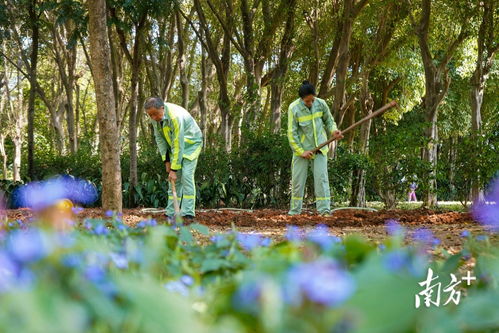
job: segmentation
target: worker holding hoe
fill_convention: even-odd
[[[170,221],[174,221],[175,212],[173,202],[172,181],[175,185],[176,193],[178,198],[181,198],[180,211],[181,215],[186,222],[192,221],[195,215],[196,188],[195,187],[195,172],[199,155],[201,151],[203,142],[202,133],[194,118],[182,107],[172,103],[165,103],[160,97],[149,97],[144,104],[144,109],[151,119],[154,130],[154,136],[168,175],[169,184],[168,197],[168,204],[166,210],[166,214]]]
[[[328,216],[331,212],[331,199],[328,176],[327,158],[328,146],[324,146],[314,154],[313,149],[330,137],[338,139],[344,138],[342,132],[338,130],[329,108],[324,100],[317,98],[314,86],[305,80],[299,88],[299,98],[290,104],[288,111],[288,126],[287,135],[293,153],[292,164],[292,194],[289,215],[301,214],[305,186],[307,178],[309,165],[312,164],[317,211],[322,215]]]

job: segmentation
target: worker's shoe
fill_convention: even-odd
[[[195,222],[195,217],[191,215],[187,215],[182,217],[184,224],[190,224]]]

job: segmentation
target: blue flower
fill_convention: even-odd
[[[55,177],[44,181],[32,182],[18,188],[13,195],[13,199],[15,207],[29,207],[36,210],[43,209],[54,204],[60,200],[65,199],[82,204],[91,204],[96,201],[98,196],[96,187],[90,182],[67,175]]]
[[[410,261],[410,257],[408,253],[406,251],[400,250],[395,250],[397,251],[390,252],[385,255],[384,255],[382,260],[384,265],[384,267],[393,272],[395,272],[399,271],[408,265]]]
[[[191,286],[194,282],[194,280],[191,276],[187,275],[183,275],[180,280],[181,282],[187,286]]]
[[[105,216],[108,217],[113,217],[114,213],[112,210],[108,210],[105,212]]]
[[[472,208],[472,213],[474,218],[485,226],[489,229],[494,232],[499,232],[499,178],[498,178],[491,182],[489,193],[485,197],[485,202],[475,203]]]
[[[77,215],[83,211],[85,209],[83,208],[78,206],[76,207],[72,207],[72,212]]]
[[[291,269],[288,273],[288,278],[287,289],[288,299],[292,304],[297,305],[301,303],[301,296],[303,295],[311,301],[322,305],[334,307],[341,304],[351,297],[356,288],[354,280],[347,271],[343,270],[336,262],[328,258],[324,258],[311,262],[301,263]]]
[[[303,238],[303,236],[299,227],[291,225],[290,224],[287,228],[286,234],[285,236],[288,241],[294,242],[298,242],[302,240]]]
[[[97,225],[96,225],[94,229],[94,234],[99,235],[106,235],[110,232],[109,231],[105,225],[101,223]]]
[[[397,220],[391,219],[390,219],[386,221],[385,225],[385,229],[386,229],[388,234],[392,236],[403,236],[405,232],[405,228],[402,226],[400,224]]]
[[[5,252],[0,252],[0,293],[9,290],[16,283],[18,271],[21,269]]]
[[[270,245],[270,241],[271,242],[269,238],[263,238],[261,235],[257,234],[242,233],[238,233],[236,237],[239,243],[245,250],[250,251],[255,248],[257,247]]]
[[[320,246],[324,250],[329,250],[333,245],[333,244],[341,242],[341,239],[338,237],[329,235],[328,228],[327,226],[321,224],[321,225],[316,226],[313,230],[308,232],[306,236],[307,240],[308,240]]]
[[[440,244],[440,240],[437,238],[435,238],[432,231],[428,229],[424,228],[419,228],[414,231],[414,233],[412,237],[414,241],[426,247],[431,247]]]
[[[127,230],[128,227],[124,224],[120,224],[122,223],[118,224],[117,229],[118,227],[118,230],[122,231]]]
[[[219,243],[226,240],[227,238],[227,236],[223,234],[215,234],[217,235],[213,235],[210,239],[213,243]]]
[[[233,301],[234,307],[241,310],[245,310],[251,312],[257,312],[259,305],[258,306],[259,300],[262,294],[262,281],[259,279],[255,279],[257,280],[248,281],[242,284],[237,290],[233,297]]]
[[[189,291],[186,285],[180,281],[171,281],[165,284],[164,285],[164,286],[168,291],[179,294],[183,296],[188,296]]]
[[[84,277],[90,281],[93,282],[100,282],[104,280],[106,276],[106,274],[103,268],[98,265],[89,265],[85,268],[84,273]]]
[[[36,261],[48,255],[51,249],[45,240],[43,235],[38,229],[31,229],[26,231],[16,230],[9,235],[8,244],[8,250],[15,259],[20,262],[31,262]]]
[[[153,227],[157,225],[157,223],[156,219],[148,219],[140,222],[135,226],[138,228],[142,228],[149,227],[147,226]]]
[[[463,238],[469,238],[471,235],[471,233],[467,230],[463,230],[460,235]]]
[[[110,256],[113,263],[114,263],[116,267],[120,269],[124,269],[128,268],[128,260],[126,255],[122,253],[111,253]]]

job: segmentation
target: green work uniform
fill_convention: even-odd
[[[312,163],[316,204],[317,209],[320,214],[330,213],[331,198],[328,178],[327,159],[328,146],[323,147],[311,160],[300,157],[305,151],[311,150],[327,140],[337,128],[328,106],[325,101],[319,98],[315,98],[312,107],[308,108],[301,99],[301,97],[290,104],[288,111],[288,127],[287,134],[290,145],[293,152],[292,167],[292,194],[289,215],[301,214],[305,186],[308,172],[309,163]]]
[[[199,155],[201,151],[203,142],[202,133],[196,122],[189,112],[180,106],[170,103],[165,103],[163,119],[160,122],[152,120],[154,131],[155,139],[163,161],[171,163],[171,169],[177,171],[176,192],[180,201],[181,213],[182,216],[195,216],[195,203],[196,199],[195,176],[195,172]],[[168,216],[174,216],[173,194],[170,182],[169,184],[168,197],[168,204],[166,210]]]

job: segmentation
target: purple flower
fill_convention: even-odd
[[[382,262],[383,260],[384,267],[393,272],[395,272],[400,271],[400,270],[408,265],[410,261],[410,258],[407,252],[401,250],[397,250],[392,252],[388,253],[384,256]]]
[[[122,223],[118,224],[117,228],[119,229],[117,230],[123,231],[127,229],[127,226],[124,224],[120,224]]]
[[[227,238],[227,236],[223,234],[215,234],[217,235],[213,235],[210,239],[213,243],[217,243],[217,244],[221,242],[226,240]]]
[[[104,280],[106,276],[106,274],[103,268],[98,265],[89,265],[84,269],[84,274],[85,278],[92,282],[100,282]]]
[[[469,238],[471,235],[471,233],[467,230],[463,230],[460,235],[463,238]]]
[[[270,245],[270,239],[266,238],[264,238],[260,235],[259,234],[239,233],[236,237],[239,243],[245,250],[250,251],[255,248],[261,246],[266,246]]]
[[[168,291],[179,294],[183,296],[188,296],[189,291],[186,285],[180,281],[171,281],[167,283],[164,286]]]
[[[19,269],[18,265],[4,252],[0,252],[0,293],[6,291],[12,287],[16,283],[17,277],[17,273]]]
[[[77,215],[83,211],[85,209],[83,208],[78,206],[76,207],[72,207],[72,212]]]
[[[65,199],[82,204],[92,204],[98,198],[97,190],[93,184],[87,181],[67,175],[55,177],[44,181],[32,182],[16,189],[13,196],[15,206],[20,207],[29,207],[38,210],[54,204],[60,200]]]
[[[183,275],[180,279],[181,282],[187,286],[191,286],[194,282],[194,280],[191,276],[187,275]]]
[[[344,270],[334,261],[328,258],[324,258],[311,262],[302,263],[292,268],[288,273],[288,282],[286,286],[288,299],[292,304],[297,305],[301,303],[301,298],[303,295],[310,300],[316,303],[332,307],[340,305],[350,297],[355,290],[355,282],[348,272]]]
[[[114,213],[112,210],[108,210],[105,212],[105,216],[108,217],[113,217]]]
[[[287,227],[286,235],[285,236],[288,241],[294,242],[298,242],[302,240],[303,238],[300,228],[296,226],[290,225]]]
[[[333,245],[333,244],[341,242],[341,239],[338,237],[329,235],[327,226],[321,224],[317,226],[312,230],[308,232],[306,236],[307,240],[308,240],[320,246],[324,250],[329,250]]]
[[[435,238],[432,231],[428,229],[424,228],[419,228],[414,231],[414,233],[412,237],[414,241],[426,247],[432,247],[437,245],[440,244],[440,240],[437,238]]]
[[[254,280],[245,282],[240,286],[236,292],[233,297],[233,303],[235,308],[249,311],[250,312],[256,312],[258,309],[258,302],[262,294],[262,281],[258,280]]]
[[[114,263],[116,267],[120,269],[124,269],[128,268],[128,260],[125,254],[121,253],[111,253],[110,256],[113,263]]]
[[[66,193],[65,197],[70,200],[84,205],[89,205],[95,202],[98,198],[98,193],[95,185],[88,181],[82,179],[76,178],[70,175],[64,175],[59,177],[59,181],[63,184]]]
[[[402,226],[400,224],[397,220],[392,219],[388,219],[385,224],[385,228],[388,234],[392,236],[403,236],[405,232],[405,228]]]
[[[110,232],[109,231],[105,225],[101,223],[96,226],[95,227],[93,232],[97,235],[106,235]]]
[[[9,235],[8,244],[8,250],[14,259],[20,262],[31,262],[36,261],[48,255],[51,249],[44,238],[44,236],[38,229],[32,229],[25,231],[17,230]]]
[[[472,213],[474,218],[484,225],[489,229],[494,232],[499,232],[499,178],[498,178],[491,182],[489,193],[485,197],[485,202],[475,203],[472,208]]]
[[[153,227],[157,225],[157,223],[156,219],[148,219],[140,222],[135,226],[138,228],[144,228],[148,226]]]

